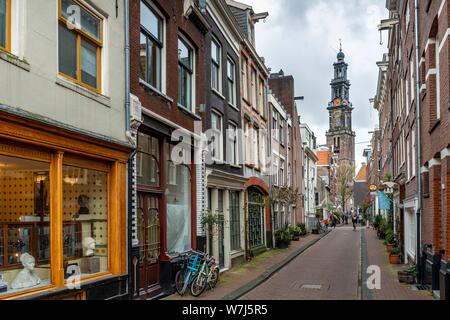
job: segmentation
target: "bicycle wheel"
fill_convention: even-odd
[[[206,275],[202,274],[197,274],[199,275],[195,276],[192,282],[191,287],[191,292],[192,296],[197,297],[198,297],[203,293],[206,288],[206,285],[208,281]]]
[[[176,275],[175,278],[175,286],[177,293],[181,296],[183,296],[184,292],[185,273],[185,270],[179,270]]]
[[[210,277],[209,283],[208,283],[211,289],[214,289],[216,286],[219,280],[220,272],[219,268],[215,268]]]

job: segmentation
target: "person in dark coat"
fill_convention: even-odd
[[[356,213],[354,213],[353,212],[352,217],[353,230],[356,231],[356,226],[358,222],[358,217]]]

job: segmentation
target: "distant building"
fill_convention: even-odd
[[[366,163],[362,163],[361,167],[359,171],[354,180],[354,203],[355,209],[357,209],[360,213],[363,206],[363,205],[367,203],[367,192],[369,188],[367,178],[367,167]]]
[[[317,166],[318,158],[316,154],[316,138],[313,131],[309,127],[307,124],[302,123],[300,126],[301,130],[303,150],[304,160],[303,172],[304,182],[304,221],[310,231],[313,228],[316,221],[316,207],[318,203],[316,204],[317,173]]]

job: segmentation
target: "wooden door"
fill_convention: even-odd
[[[138,219],[137,224],[139,244],[139,290],[141,295],[143,294],[150,297],[156,295],[161,291],[159,275],[160,240],[160,196],[148,193],[139,193],[138,214]]]

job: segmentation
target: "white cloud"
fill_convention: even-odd
[[[356,157],[357,164],[364,161],[362,154],[370,139],[369,133],[378,123],[376,111],[370,107],[369,98],[375,96],[378,73],[377,62],[385,51],[385,46],[380,46],[379,33],[376,27],[387,12],[384,7],[384,0],[320,0],[316,1],[296,0],[242,0],[252,6],[256,12],[269,11],[269,16],[266,22],[257,24],[256,37],[258,53],[265,57],[267,65],[275,72],[282,68],[286,74],[292,74],[296,82],[296,94],[305,96],[305,101],[298,103],[302,120],[314,130],[320,144],[326,143],[325,133],[328,128],[328,113],[326,109],[331,97],[331,90],[329,84],[333,74],[332,64],[336,61],[336,56],[339,46],[339,39],[342,39],[346,60],[349,64],[349,77],[352,84],[350,96],[355,108],[353,119],[353,127],[357,134]]]

